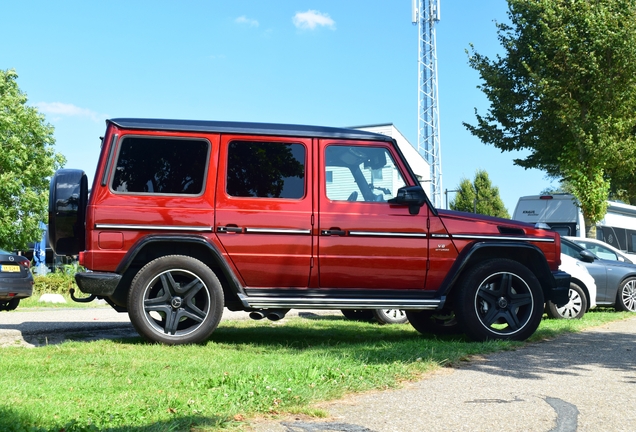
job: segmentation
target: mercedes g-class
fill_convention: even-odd
[[[568,302],[569,274],[558,271],[560,260],[560,235],[515,221],[434,208],[392,137],[358,130],[309,126],[231,122],[121,118],[108,120],[90,193],[85,172],[73,169],[60,169],[51,180],[49,211],[49,241],[57,255],[79,255],[79,263],[88,270],[75,275],[80,290],[90,296],[79,301],[103,298],[118,311],[127,312],[136,330],[147,340],[169,344],[195,343],[207,340],[220,322],[223,309],[248,311],[253,318],[281,319],[289,309],[404,309],[411,324],[422,333],[462,330],[472,339],[527,339],[539,326],[547,299],[560,305]]]

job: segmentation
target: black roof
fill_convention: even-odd
[[[305,137],[311,137],[368,140],[379,141],[392,141],[391,137],[385,135],[353,129],[315,126],[284,124],[242,122],[214,121],[190,120],[162,119],[116,118],[107,121],[119,127],[129,129],[193,132],[208,132],[242,134]]]

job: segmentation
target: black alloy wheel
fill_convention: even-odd
[[[149,341],[173,345],[204,342],[216,328],[221,318],[224,305],[224,298],[221,284],[212,270],[200,261],[191,257],[179,255],[171,255],[155,259],[142,268],[133,279],[128,298],[128,310],[131,321],[138,332]]]
[[[510,340],[524,340],[534,333],[541,321],[544,307],[544,297],[538,278],[526,267],[517,261],[506,259],[492,259],[476,265],[462,277],[455,305],[455,311],[458,322],[468,336],[473,340],[482,341],[491,339]]]

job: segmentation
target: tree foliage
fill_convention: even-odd
[[[589,229],[604,216],[610,187],[617,194],[628,194],[631,201],[636,200],[636,185],[634,174],[636,165],[636,0],[508,0],[510,24],[497,23],[498,37],[505,54],[491,59],[472,50],[469,59],[470,66],[478,71],[484,83],[479,87],[489,99],[490,107],[486,115],[476,114],[476,125],[465,124],[469,131],[483,141],[504,151],[529,150],[527,157],[514,160],[518,166],[545,170],[548,175],[567,181],[579,202]]]
[[[38,222],[47,222],[47,214],[49,179],[57,168],[61,167],[64,162],[63,156],[54,152],[53,127],[45,122],[43,115],[39,114],[36,108],[27,106],[27,97],[19,88],[16,81],[17,73],[11,70],[0,70],[0,247],[6,249],[25,249],[28,243],[38,240],[42,235]]]
[[[486,170],[477,170],[474,181],[471,183],[469,179],[463,178],[460,182],[455,199],[451,201],[449,205],[452,210],[471,212],[492,216],[506,218],[511,218],[500,197],[498,187],[493,187]]]

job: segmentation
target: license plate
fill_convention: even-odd
[[[1,271],[4,272],[20,272],[20,267],[17,265],[1,265]]]

